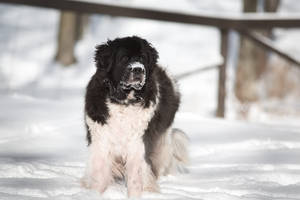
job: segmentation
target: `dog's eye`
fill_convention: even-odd
[[[130,59],[129,58],[128,56],[124,56],[121,58],[121,62],[126,62]]]
[[[140,62],[145,62],[146,60],[146,58],[143,54],[140,58]]]

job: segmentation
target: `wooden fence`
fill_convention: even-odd
[[[218,97],[216,116],[221,117],[225,116],[226,84],[226,67],[228,44],[228,36],[229,30],[234,30],[247,37],[260,46],[265,49],[275,53],[287,61],[292,63],[296,66],[300,67],[300,61],[278,49],[272,42],[272,41],[262,35],[252,32],[253,29],[270,29],[275,27],[286,28],[300,28],[300,15],[293,15],[285,16],[273,14],[245,14],[228,16],[198,15],[177,12],[149,9],[114,5],[101,3],[76,0],[0,0],[0,3],[18,4],[63,10],[72,11],[82,13],[87,13],[102,14],[114,16],[139,18],[179,23],[203,25],[216,27],[220,30],[221,40],[221,54],[223,57],[223,63],[219,66]],[[188,72],[178,76],[180,78],[213,68],[214,66],[201,69],[192,72]]]

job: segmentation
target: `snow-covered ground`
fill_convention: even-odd
[[[83,105],[84,87],[95,69],[93,65],[93,53],[95,45],[106,40],[134,34],[147,38],[156,47],[160,54],[159,62],[175,75],[198,67],[221,62],[218,31],[210,27],[201,27],[154,21],[103,16],[92,16],[89,27],[82,41],[76,46],[77,64],[68,68],[64,68],[53,62],[56,48],[56,28],[58,24],[59,13],[55,10],[41,9],[22,6],[0,5],[0,183],[0,199],[81,199],[102,199],[99,194],[79,187],[79,179],[83,174],[87,152],[83,119]],[[142,198],[149,199],[281,199],[300,199],[300,128],[299,117],[280,117],[275,122],[268,116],[264,116],[263,120],[273,125],[219,120],[213,118],[216,106],[216,90],[217,70],[183,79],[179,83],[182,95],[182,105],[174,125],[186,131],[191,140],[190,146],[191,162],[187,169],[187,173],[160,178],[161,194],[145,194]],[[239,12],[241,7],[240,0],[205,0],[199,1],[163,0],[148,0],[144,3],[149,7],[169,9],[171,4],[174,10],[194,12],[226,13]],[[300,49],[295,44],[300,41],[299,30],[278,30],[278,44],[296,57]],[[106,198],[126,198],[126,191],[124,185],[114,185],[101,197]],[[280,12],[300,12],[300,3],[295,0],[284,0]],[[142,6],[139,0],[130,0],[131,4]],[[258,109],[253,118],[264,114]],[[233,107],[230,103],[232,99],[229,95],[229,109]],[[235,78],[228,74],[230,82]],[[119,4],[125,1],[114,1]],[[231,112],[228,118],[233,119]]]
[[[284,200],[295,199],[300,199],[300,136],[299,127],[283,126],[275,126],[230,122],[214,119],[203,118],[190,113],[178,113],[174,126],[179,127],[187,132],[190,138],[190,146],[191,162],[186,173],[160,178],[159,183],[162,192],[158,194],[147,193],[142,197],[146,199],[246,199],[280,199]],[[82,113],[82,99],[78,98],[79,94],[63,94],[58,98],[48,99],[35,98],[24,95],[1,95],[0,132],[0,200],[18,199],[23,200],[30,199],[102,199],[98,193],[80,188],[79,180],[83,173],[87,154]],[[126,192],[125,185],[114,185],[101,197],[106,198],[126,198]]]

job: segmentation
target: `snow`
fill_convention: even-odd
[[[126,189],[124,185],[113,185],[102,195],[80,187],[79,180],[83,174],[87,155],[83,117],[83,105],[84,87],[95,70],[93,60],[93,53],[95,45],[110,39],[134,34],[147,38],[157,49],[160,54],[159,62],[171,73],[175,75],[204,66],[217,64],[222,61],[219,51],[219,33],[215,28],[126,18],[118,18],[98,15],[91,17],[90,26],[85,35],[84,39],[77,44],[75,53],[79,63],[69,67],[63,67],[53,61],[55,54],[56,28],[58,24],[59,12],[49,9],[40,9],[23,6],[0,5],[0,11],[0,124],[0,200],[67,199],[126,199]],[[176,117],[175,126],[185,131],[190,138],[189,150],[191,157],[191,162],[184,173],[162,177],[159,181],[161,194],[145,193],[142,199],[239,199],[271,199],[281,200],[300,199],[300,139],[299,116],[292,118],[282,116],[275,120],[261,111],[257,104],[251,112],[251,119],[256,122],[236,122],[229,112],[229,120],[212,119],[216,108],[217,70],[208,72],[180,80],[179,84],[182,95],[182,105]],[[199,3],[193,0],[185,1],[172,1],[172,9],[185,12],[238,13],[241,7],[240,0],[204,0]],[[287,50],[297,58],[299,50],[295,45],[299,39],[299,30],[286,30],[278,29],[276,33],[278,45]],[[130,4],[158,8],[169,9],[171,1],[148,0],[143,2],[132,0]],[[281,13],[299,12],[300,6],[295,0],[283,1]],[[286,101],[291,110],[297,108],[298,103]],[[231,93],[229,93],[229,109],[233,107]],[[229,74],[230,82],[234,78]],[[124,1],[114,1],[119,4]]]
[[[189,150],[191,157],[191,161],[185,173],[163,177],[158,181],[161,189],[161,194],[146,193],[142,198],[149,199],[283,199],[300,199],[300,133],[298,127],[273,126],[203,118],[193,114],[181,112],[177,116],[175,125],[188,133],[190,140]],[[68,94],[61,95],[59,99],[43,99],[14,94],[1,96],[0,133],[0,189],[1,199],[101,199],[100,195],[95,192],[80,188],[79,180],[83,174],[87,152],[82,111],[83,103],[81,99]],[[126,189],[124,185],[113,185],[101,198],[126,198]]]

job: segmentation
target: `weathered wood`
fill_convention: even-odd
[[[226,29],[222,29],[220,30],[221,34],[221,54],[223,58],[223,64],[219,67],[219,71],[218,90],[218,98],[216,116],[219,117],[225,117],[225,109],[226,89],[226,70],[228,51],[228,32],[230,32]]]
[[[183,13],[150,9],[130,7],[120,6],[93,2],[69,0],[0,0],[0,2],[4,3],[19,4],[64,10],[68,10],[77,12],[88,13],[106,14],[107,15],[127,17],[141,18],[155,20],[184,23],[193,24],[213,26],[221,28],[232,29],[248,29],[252,28],[259,29],[269,29],[273,27],[284,27],[282,28],[300,27],[300,15],[279,16],[271,14],[258,15],[254,14],[248,14],[228,16],[229,15],[224,16],[220,15],[219,16],[187,14]]]

